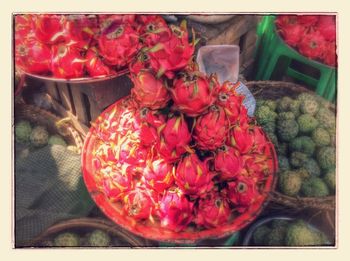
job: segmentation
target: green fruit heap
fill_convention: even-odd
[[[79,236],[77,234],[69,232],[65,232],[65,233],[60,234],[54,238],[54,246],[59,247],[75,247],[79,246],[80,242]]]
[[[289,196],[298,197],[321,197],[335,194],[335,186],[336,180],[335,176],[336,154],[335,148],[336,142],[336,120],[335,113],[329,109],[329,103],[322,98],[314,94],[308,93],[301,93],[295,99],[285,96],[275,101],[270,99],[265,100],[261,99],[257,99],[256,120],[263,128],[276,148],[279,164],[279,191]]]
[[[15,126],[15,133],[16,141],[22,143],[29,143],[30,141],[30,137],[32,130],[30,123],[26,121],[19,121]]]
[[[87,242],[89,246],[99,247],[108,246],[110,245],[111,241],[111,239],[109,235],[105,232],[101,230],[94,230],[88,237]]]
[[[47,145],[48,141],[49,135],[46,129],[47,128],[45,128],[41,126],[36,126],[38,127],[33,128],[32,133],[31,131],[30,138],[31,144],[35,147],[42,147],[46,145]]]
[[[256,246],[321,246],[328,245],[329,243],[324,233],[312,227],[303,220],[293,220],[275,219],[262,226],[257,227],[253,233],[252,238],[252,243]]]

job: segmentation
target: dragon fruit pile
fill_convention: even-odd
[[[229,82],[219,84],[215,75],[208,76],[198,71],[198,65],[193,62],[194,42],[189,43],[187,29],[185,24],[168,28],[162,19],[158,17],[150,23],[144,19],[145,27],[141,30],[152,30],[143,40],[144,46],[134,62],[130,64],[130,77],[134,85],[131,95],[115,103],[93,123],[93,132],[96,137],[92,154],[95,179],[100,191],[104,193],[109,202],[122,209],[124,214],[136,222],[150,222],[175,232],[183,231],[190,228],[202,230],[230,224],[239,216],[249,212],[252,208],[262,204],[270,187],[265,181],[272,178],[275,171],[272,151],[273,147],[260,127],[256,125],[255,120],[248,117],[246,109],[242,103],[244,96],[237,94],[235,85]]]
[[[159,75],[164,74],[170,78],[174,76],[174,72],[185,65],[194,52],[194,43],[187,43],[187,33],[180,27],[169,27],[160,16],[150,15],[112,15],[102,14],[98,15],[44,14],[27,14],[15,16],[15,60],[16,66],[26,72],[38,75],[53,76],[57,78],[74,79],[72,78],[107,76],[115,74],[119,71],[128,67],[135,73],[147,65],[156,71]]]
[[[335,16],[325,15],[282,15],[277,17],[275,22],[279,33],[287,44],[295,48],[303,55],[307,57],[321,62],[331,66],[336,66],[336,46],[335,42],[336,38],[336,31]]]

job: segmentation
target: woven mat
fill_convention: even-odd
[[[22,246],[53,224],[66,219],[81,217],[85,217],[91,210],[94,204],[84,184],[81,173],[81,164],[80,155],[74,153],[69,151],[64,147],[59,145],[53,145],[42,148],[32,152],[25,156],[16,158],[15,167],[15,246]]]

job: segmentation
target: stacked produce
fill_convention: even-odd
[[[38,75],[51,76],[58,78],[72,79],[76,78],[106,76],[113,75],[117,72],[130,66],[133,71],[138,70],[147,63],[160,74],[171,74],[171,70],[175,70],[186,63],[188,58],[192,56],[195,44],[182,41],[188,36],[182,34],[183,30],[169,28],[165,21],[160,16],[148,15],[109,15],[105,14],[97,15],[27,14],[15,16],[15,58],[16,66],[26,72]],[[168,56],[169,50],[174,51],[172,55]]]
[[[336,137],[336,122],[335,113],[328,109],[328,104],[320,97],[313,94],[306,93],[302,93],[295,99],[286,96],[276,100],[257,100],[256,118],[274,144],[278,154],[279,168],[279,190],[286,195],[294,197],[298,196],[305,197],[321,197],[335,194],[335,179],[336,153],[335,149]]]
[[[252,239],[252,243],[257,246],[320,246],[329,244],[329,243],[325,234],[311,226],[301,219],[291,220],[278,219],[274,219],[266,224],[259,226],[253,233]]]
[[[117,102],[101,115],[93,125],[93,132],[97,138],[94,142],[93,157],[94,177],[99,189],[116,208],[121,207],[124,214],[133,222],[150,222],[175,232],[194,229],[209,229],[230,224],[239,216],[249,213],[254,214],[261,206],[271,186],[275,168],[273,147],[255,121],[248,117],[246,109],[242,103],[244,97],[237,94],[234,85],[228,81],[220,86],[215,75],[207,76],[199,71],[197,65],[192,60],[195,42],[189,43],[186,24],[166,26],[161,18],[156,17],[146,21],[141,31],[152,29],[143,40],[143,47],[136,60],[130,64],[130,77],[134,85],[131,95]]]
[[[277,30],[286,43],[297,50],[303,55],[311,59],[319,61],[331,66],[336,66],[336,46],[335,42],[336,38],[336,31],[335,16],[325,15],[281,15],[276,18],[276,22]]]

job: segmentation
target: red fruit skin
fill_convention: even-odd
[[[325,40],[330,41],[335,41],[336,39],[336,29],[335,16],[327,15],[321,15],[323,16],[319,16],[319,20],[317,24],[316,28],[325,39]]]
[[[18,41],[22,41],[28,39],[29,34],[33,34],[32,27],[32,15],[28,14],[23,14],[25,15],[16,15],[14,20],[15,40]]]
[[[188,34],[186,24],[182,22],[181,27],[171,26],[172,31],[171,36],[166,40],[167,37],[162,37],[162,42],[158,42],[153,46],[149,46],[150,66],[155,71],[157,75],[164,75],[170,79],[173,79],[175,75],[175,72],[185,68],[190,61],[194,53],[194,43],[189,44],[188,39]],[[158,40],[156,36],[156,39],[151,40],[150,42]]]
[[[156,203],[152,197],[150,191],[147,189],[140,187],[136,187],[135,189],[127,192],[125,194],[123,197],[123,207],[124,211],[128,216],[132,217],[136,220],[148,219],[151,218],[152,212],[154,212],[155,204]]]
[[[319,19],[319,16],[317,15],[298,15],[297,19],[299,24],[304,25],[302,26],[308,27],[316,25]]]
[[[209,112],[205,114],[198,117],[195,125],[193,137],[197,144],[198,148],[205,150],[214,150],[223,145],[227,136],[229,128],[228,121],[224,109],[217,106],[213,106],[209,108]]]
[[[152,159],[148,160],[146,164],[146,168],[145,168],[143,177],[144,177],[146,185],[150,188],[162,194],[166,189],[174,185],[174,175],[175,167],[171,164],[162,159],[159,158],[154,160]]]
[[[241,156],[238,150],[232,147],[226,146],[224,146],[223,149],[219,149],[214,158],[214,166],[216,171],[220,173],[219,177],[220,177],[221,180],[231,180],[234,178],[241,172],[242,168],[242,163]]]
[[[335,42],[327,42],[326,45],[324,54],[323,59],[326,64],[333,67],[337,66],[337,60],[336,49]]]
[[[132,14],[121,15],[111,14],[101,14],[97,16],[98,20],[98,23],[100,28],[100,32],[103,33],[106,31],[114,30],[112,28],[121,24],[126,24],[133,25],[135,21],[136,17],[136,15]]]
[[[158,43],[165,42],[169,41],[172,35],[172,33],[165,20],[160,16],[142,16],[143,17],[138,20],[141,20],[140,24],[137,30],[140,34],[144,44],[148,47],[152,47]]]
[[[24,70],[24,71],[35,74],[48,74],[51,70],[51,49],[45,45],[39,42],[35,38],[29,37],[21,41],[19,39],[16,43],[15,48],[15,59],[16,65]]]
[[[82,57],[78,49],[72,47],[67,44],[60,44],[52,46],[52,54],[51,69],[54,77],[67,79],[83,77],[84,73],[84,68],[86,60]]]
[[[130,175],[129,168],[125,165],[120,165],[113,165],[115,166],[108,165],[97,170],[101,178],[101,182],[102,190],[110,200],[115,201],[119,201],[122,197],[125,192],[128,191],[134,187],[134,185],[131,174]]]
[[[193,197],[197,197],[203,194],[208,192],[212,189],[213,185],[213,181],[212,180],[213,174],[208,170],[207,161],[203,162],[199,159],[195,153],[193,153],[182,158],[178,164],[175,174],[175,181],[178,186],[184,193]]]
[[[174,83],[174,87],[170,90],[172,98],[174,102],[175,107],[183,113],[191,117],[195,117],[200,115],[206,110],[214,103],[216,96],[215,89],[217,83],[215,77],[209,78],[202,74],[198,73],[198,76],[189,76],[194,79],[189,81],[183,78],[175,79]]]
[[[316,31],[317,32],[310,33],[304,36],[300,42],[298,46],[298,49],[301,54],[311,59],[319,59],[322,57],[325,47],[325,40],[324,38],[320,33]]]
[[[288,46],[296,47],[302,39],[306,31],[306,27],[300,24],[296,24],[294,25],[290,25],[283,27],[279,29],[279,32],[284,40],[286,44],[290,45]]]
[[[186,151],[185,147],[186,148],[191,140],[191,134],[189,131],[188,126],[185,120],[183,115],[178,116],[170,118],[163,127],[164,127],[161,132],[161,134],[164,138],[165,143],[171,148],[175,148],[177,151],[182,152],[182,153]]]
[[[210,192],[203,198],[199,200],[198,208],[196,210],[196,214],[195,223],[200,226],[204,226],[206,228],[210,228],[217,227],[226,223],[227,223],[231,214],[231,210],[227,199],[223,197],[217,192]]]
[[[160,157],[164,158],[167,162],[172,163],[174,163],[178,161],[182,155],[182,154],[186,152],[186,149],[183,147],[174,147],[167,144],[163,136],[159,138],[161,139],[160,140],[156,147]]]
[[[93,77],[104,76],[109,76],[115,74],[115,71],[108,66],[103,63],[98,54],[98,51],[96,47],[91,47],[87,52],[85,57],[86,61],[85,66],[87,71],[89,75]]]
[[[33,30],[37,39],[43,43],[53,45],[51,44],[56,44],[65,41],[66,35],[65,24],[66,18],[64,15],[44,14],[33,15]]]
[[[136,75],[142,71],[151,71],[150,67],[149,58],[148,54],[141,49],[137,54],[130,62],[128,66],[130,74],[132,75]]]
[[[187,200],[184,194],[177,188],[172,188],[167,190],[159,202],[159,215],[161,223],[161,227],[163,227],[174,231],[179,232],[187,228],[188,224],[193,220],[193,203]]]
[[[140,104],[141,107],[147,107],[154,110],[164,108],[167,104],[170,99],[170,95],[165,85],[165,81],[162,79],[157,79],[151,72],[141,71],[136,75],[131,75],[131,79],[134,85],[134,86],[131,92],[136,101]]]
[[[290,25],[294,25],[298,24],[298,16],[296,15],[280,15],[276,17],[275,23],[278,29],[290,26]]]
[[[242,159],[245,174],[249,176],[250,178],[258,180],[262,180],[263,179],[270,174],[271,174],[272,165],[272,161],[270,157],[265,154],[257,154],[251,153],[253,154],[248,154],[243,156]]]
[[[259,194],[258,190],[257,189],[255,181],[249,178],[243,177],[245,176],[240,176],[236,181],[230,182],[228,184],[228,197],[231,203],[236,207],[239,212],[243,212],[252,204],[253,204]]]
[[[114,26],[113,30],[106,30],[102,32],[98,40],[98,44],[100,52],[106,62],[106,64],[115,66],[119,68],[126,66],[132,59],[135,55],[139,49],[140,45],[139,41],[139,37],[135,30],[127,23]]]
[[[241,154],[245,154],[250,153],[250,152],[253,148],[254,142],[254,134],[250,128],[246,126],[242,126],[238,125],[238,126],[233,127],[229,133],[228,140],[227,138],[226,144],[233,147],[237,148]]]

